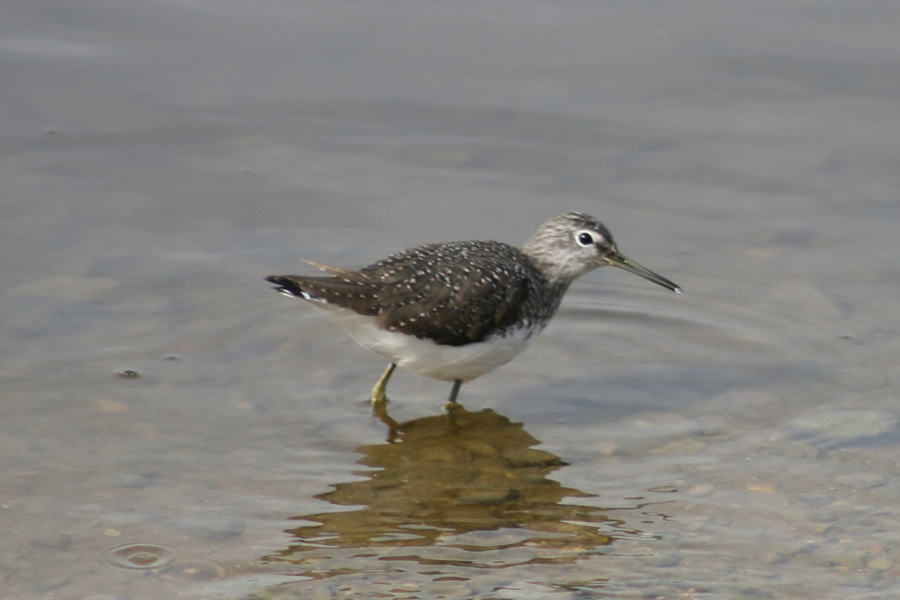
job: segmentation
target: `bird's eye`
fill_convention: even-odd
[[[581,231],[576,233],[575,238],[579,245],[586,247],[591,245],[595,242],[594,237],[590,232],[586,231]]]

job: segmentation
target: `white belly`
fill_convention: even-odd
[[[350,334],[360,345],[390,360],[399,366],[438,380],[472,380],[508,362],[524,350],[532,336],[538,334],[542,328],[536,326],[514,330],[507,335],[489,338],[482,342],[461,346],[439,345],[429,340],[381,329],[376,326],[374,318],[363,316],[349,310],[318,302],[309,302],[315,307]]]

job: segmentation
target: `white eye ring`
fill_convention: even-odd
[[[576,241],[579,245],[583,247],[587,247],[593,245],[596,241],[594,235],[594,233],[587,230],[580,230],[574,233],[574,237]]]

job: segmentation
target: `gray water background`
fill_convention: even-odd
[[[894,598],[899,574],[898,383],[900,376],[900,197],[900,4],[885,1],[463,2],[288,2],[83,0],[55,3],[9,0],[0,7],[0,373],[3,381],[0,453],[0,595],[6,598],[759,598]],[[572,287],[557,318],[524,355],[462,389],[472,437],[449,437],[438,423],[449,385],[401,372],[391,382],[392,416],[409,426],[405,439],[391,445],[365,400],[384,365],[311,310],[268,291],[264,275],[313,271],[300,258],[354,268],[419,242],[488,238],[521,244],[544,219],[565,210],[587,211],[607,223],[625,253],[682,285],[681,297],[612,268],[588,274]]]

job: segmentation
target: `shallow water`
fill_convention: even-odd
[[[0,594],[5,598],[563,598],[894,598],[899,574],[898,379],[900,269],[897,262],[900,10],[894,3],[699,2],[604,4],[456,3],[98,2],[77,1],[60,6],[8,1],[0,10],[2,181],[0,220],[3,410],[0,431]],[[385,365],[308,308],[268,291],[263,276],[307,270],[300,258],[353,267],[426,241],[482,238],[522,243],[543,220],[565,209],[590,212],[610,226],[623,252],[683,286],[681,297],[613,268],[590,273],[573,286],[555,320],[529,350],[507,366],[463,387],[456,431],[440,412],[450,386],[398,371],[390,388],[396,432],[372,416],[365,398]]]

